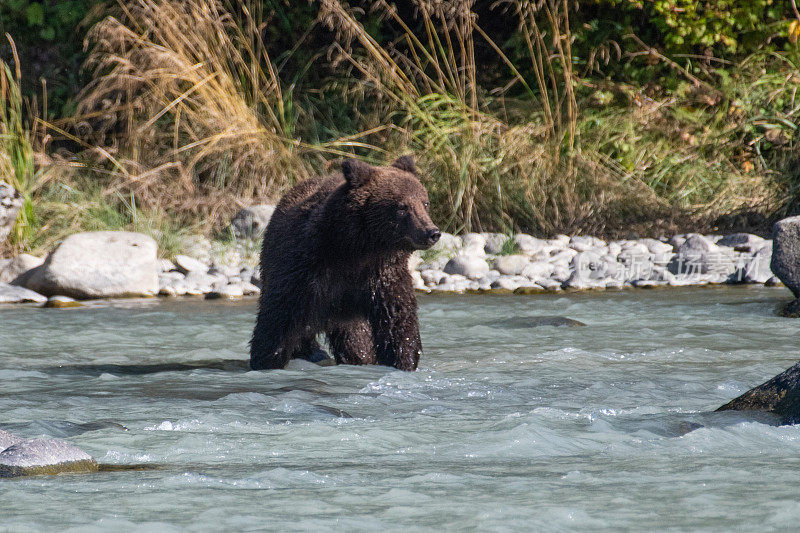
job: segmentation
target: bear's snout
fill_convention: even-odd
[[[430,247],[437,243],[441,236],[441,232],[438,228],[434,227],[427,231],[427,239]]]

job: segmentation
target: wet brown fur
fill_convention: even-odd
[[[343,163],[343,173],[307,180],[290,189],[279,202],[266,231],[261,256],[261,274],[264,285],[259,305],[259,312],[251,343],[251,369],[283,368],[291,358],[312,358],[321,351],[315,337],[319,333],[326,333],[334,357],[339,364],[383,364],[406,370],[416,369],[422,349],[417,318],[417,305],[407,261],[412,250],[430,247],[424,236],[438,231],[429,217],[427,192],[417,177],[412,160],[407,156],[397,160],[392,166],[374,167],[352,159]]]

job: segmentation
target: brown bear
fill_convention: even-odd
[[[250,365],[252,369],[282,369],[292,357],[316,360],[326,355],[317,342],[316,335],[324,332],[337,364],[382,364],[410,371],[416,369],[422,349],[417,316],[417,305],[407,259],[414,250],[427,249],[437,242],[441,234],[430,218],[427,192],[418,177],[411,156],[403,156],[389,166],[375,167],[352,158],[343,162],[341,173],[303,181],[288,191],[279,202],[266,230],[260,259],[263,286],[257,320],[252,339]]]

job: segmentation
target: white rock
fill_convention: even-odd
[[[228,284],[214,287],[213,290],[206,295],[206,299],[226,299],[230,300],[243,298],[243,290],[240,284]]]
[[[48,257],[43,264],[32,272],[24,286],[45,295],[64,295],[76,298],[102,298],[154,296],[158,290],[158,279],[157,244],[151,237],[142,234],[129,232],[102,231],[75,234],[67,238]]]
[[[420,275],[426,285],[435,285],[439,284],[443,277],[447,276],[445,273],[439,270],[425,270],[421,272],[420,271]]]
[[[416,270],[411,273],[412,275],[412,280],[415,290],[427,290],[426,285],[419,272],[418,273]]]
[[[13,187],[4,181],[0,180],[0,245],[4,242],[16,224],[17,219],[24,202],[22,195]]]
[[[176,265],[171,261],[167,259],[158,259],[159,269],[161,273],[169,272],[175,269]]]
[[[536,262],[530,263],[524,267],[520,274],[531,280],[535,281],[541,278],[546,278],[550,277],[554,270],[554,266],[551,263]]]
[[[475,233],[469,233],[462,236],[462,247],[458,255],[463,255],[481,257],[485,257],[486,255],[485,249],[486,241],[482,234]]]
[[[494,267],[501,275],[515,275],[519,274],[531,263],[527,256],[514,254],[516,255],[509,255],[497,257],[494,262]]]
[[[500,289],[513,291],[519,288],[520,284],[516,281],[507,277],[502,277],[492,283],[491,286],[492,289]]]
[[[444,272],[448,274],[455,274],[464,276],[470,279],[477,280],[489,272],[489,266],[483,258],[472,255],[458,255],[450,260],[444,267]]]
[[[454,253],[462,246],[461,238],[449,233],[443,232],[438,241],[430,250],[437,252]]]
[[[253,295],[259,295],[261,292],[260,288],[248,281],[242,281],[241,284],[242,290],[244,295],[248,296]],[[418,274],[417,272],[414,273]]]
[[[523,254],[530,255],[534,254],[550,246],[545,240],[539,239],[527,234],[519,233],[513,236],[513,239],[515,244]]]
[[[198,260],[186,255],[179,254],[175,256],[175,265],[177,270],[183,274],[187,274],[190,272],[199,272],[206,273],[209,269],[208,265]]]
[[[562,290],[562,282],[558,281],[554,279],[543,278],[543,279],[536,280],[536,283],[544,289],[548,291],[557,291]]]
[[[253,239],[260,238],[263,234],[277,206],[270,204],[257,204],[241,209],[232,220],[230,226],[235,237],[239,239]]]
[[[501,233],[484,233],[483,235],[486,242],[484,249],[486,254],[497,255],[501,253],[504,245],[509,238],[509,236]]]
[[[566,248],[570,242],[570,237],[564,234],[560,234],[553,238],[554,239],[549,239],[547,242],[557,247]]]
[[[655,239],[649,238],[644,238],[646,239],[641,239],[637,242],[646,246],[649,252],[655,255],[664,254],[669,254],[673,253],[673,248],[671,244],[660,241]]]
[[[24,303],[28,302],[37,303],[43,303],[47,301],[47,297],[25,288],[4,283],[0,283],[0,304],[5,303]]]
[[[78,448],[64,441],[53,439],[32,439],[18,441],[0,452],[0,477],[15,477],[33,475],[53,474],[97,471],[98,465],[92,457]]]
[[[21,254],[4,262],[0,268],[0,283],[13,283],[19,285],[23,285],[32,270],[40,266],[44,263],[45,259],[28,254]]]
[[[409,255],[408,266],[410,272],[414,272],[418,270],[418,268],[422,262],[422,260],[419,252],[417,251]]]

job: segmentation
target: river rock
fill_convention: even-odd
[[[495,321],[492,325],[501,327],[517,329],[522,329],[547,326],[554,327],[583,327],[587,325],[580,321],[566,317],[558,316],[536,316],[532,317],[517,317]]]
[[[773,275],[771,268],[772,247],[765,240],[761,248],[750,254],[742,254],[737,261],[737,269],[731,277],[729,281],[733,283],[754,283],[765,284]]]
[[[242,291],[245,296],[258,295],[262,292],[259,287],[248,281],[242,281],[241,283]]]
[[[34,270],[25,286],[46,295],[64,295],[79,299],[154,296],[158,291],[158,279],[157,244],[151,237],[139,233],[110,231],[102,231],[75,234],[67,238],[48,257],[43,265]]]
[[[486,254],[499,255],[502,251],[505,244],[509,239],[509,236],[501,233],[483,233],[486,243],[484,249]]]
[[[514,291],[515,289],[519,288],[520,284],[515,280],[511,278],[507,277],[502,277],[491,283],[490,288],[493,289],[498,289],[510,291]]]
[[[43,306],[45,308],[56,308],[60,309],[65,308],[71,308],[84,307],[81,303],[72,298],[66,296],[58,295],[57,296],[53,296],[47,299]]]
[[[545,249],[551,246],[546,241],[539,239],[527,234],[519,233],[514,235],[513,240],[517,248],[525,255],[532,255]]]
[[[183,253],[184,254],[197,259],[205,263],[210,263],[210,260],[212,245],[209,239],[202,235],[196,234],[184,236],[180,240],[180,248]]]
[[[162,273],[170,272],[176,269],[176,265],[171,261],[167,259],[159,259],[158,262],[159,267],[159,271]]]
[[[443,232],[436,244],[429,249],[434,252],[451,254],[456,252],[462,245],[461,239],[462,238],[449,233]]]
[[[0,283],[10,283],[18,285],[23,285],[28,278],[32,270],[42,265],[45,259],[28,254],[21,254],[8,260],[0,268]]]
[[[26,303],[30,302],[35,303],[42,303],[47,301],[47,297],[31,290],[18,286],[12,285],[5,283],[0,283],[0,303]]]
[[[744,233],[735,233],[723,237],[715,243],[721,246],[723,246],[734,248],[736,251],[745,252],[753,252],[764,246],[765,242],[764,238],[752,234]]]
[[[795,424],[800,423],[800,362],[764,383],[750,390],[717,409],[717,411],[759,411],[772,413],[780,417],[783,424]]]
[[[206,299],[226,299],[230,300],[239,299],[244,295],[241,285],[237,284],[226,284],[228,285],[217,286],[210,292],[206,295]]]
[[[699,234],[688,234],[680,245],[676,247],[676,255],[670,263],[669,268],[672,273],[678,275],[690,275],[713,274],[724,277],[728,276],[736,270],[733,251],[728,248],[721,247],[714,243],[712,239]]]
[[[444,272],[440,270],[428,269],[430,270],[424,270],[420,272],[422,278],[426,285],[438,285],[442,278],[446,276]]]
[[[486,240],[484,236],[478,233],[468,233],[462,236],[462,248],[459,253],[463,255],[467,255],[480,257],[484,257],[486,254],[485,250]]]
[[[179,273],[186,274],[190,272],[207,272],[210,268],[204,263],[186,255],[179,254],[175,256],[175,266]]]
[[[773,247],[771,261],[771,270],[792,292],[796,298],[800,298],[800,216],[782,219],[773,226]]]
[[[259,204],[241,209],[235,216],[231,222],[230,226],[232,231],[236,238],[241,239],[253,239],[260,238],[263,234],[277,206],[270,204]]]
[[[17,442],[4,449],[0,454],[0,478],[40,475],[49,475],[66,473],[93,472],[98,470],[98,464],[91,456],[78,448],[64,441],[53,439],[28,439]]]
[[[24,439],[8,432],[4,430],[0,429],[0,452],[11,446],[15,444],[24,440]]]
[[[525,267],[530,264],[529,258],[523,255],[514,254],[514,255],[499,256],[494,262],[494,268],[503,275],[516,275],[521,274]]]
[[[458,255],[448,261],[444,268],[445,274],[460,275],[473,280],[479,279],[490,271],[489,265],[483,258],[472,255]]]
[[[538,262],[528,262],[520,272],[521,275],[531,280],[537,281],[542,278],[549,278],[552,274],[554,270],[554,266],[550,263]]]
[[[10,185],[4,181],[0,181],[0,243],[4,242],[14,227],[18,216],[24,202],[20,193]]]

